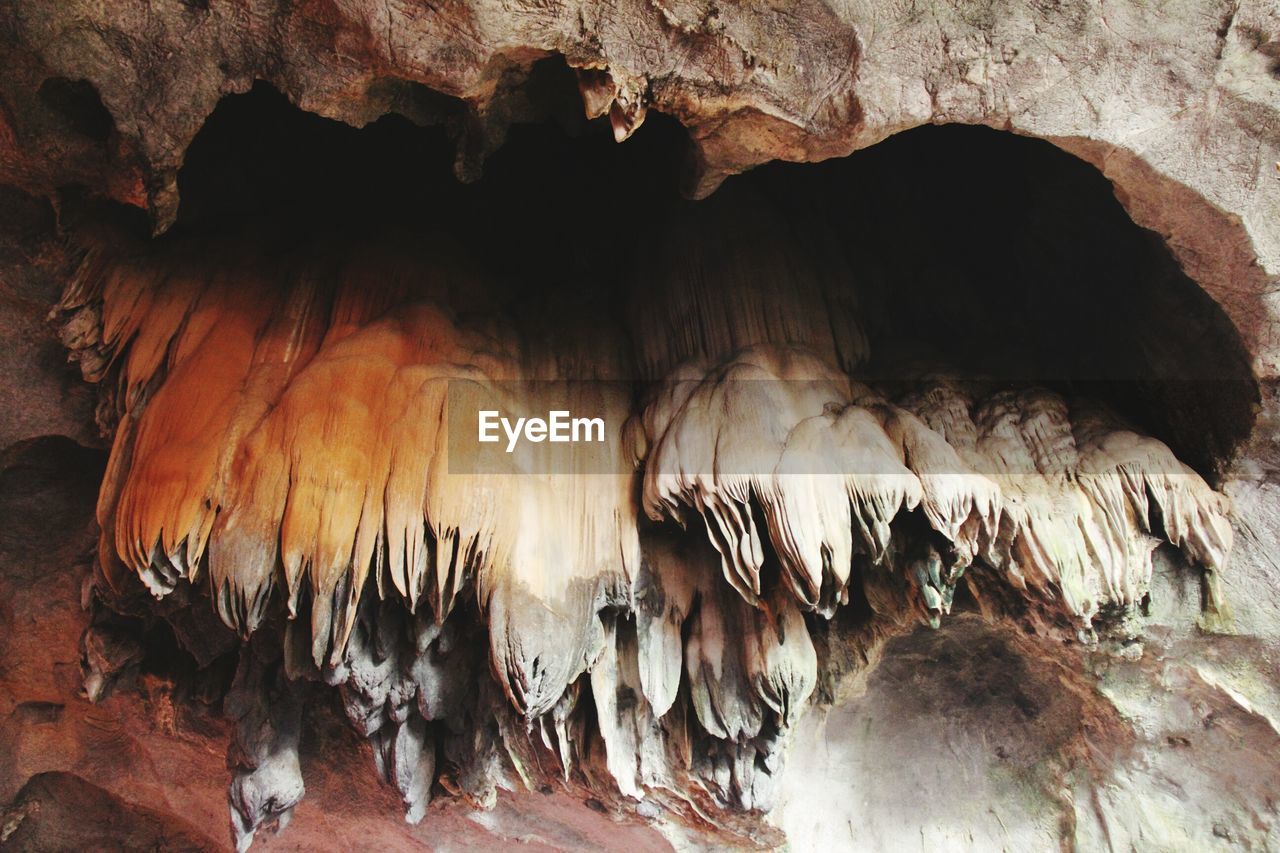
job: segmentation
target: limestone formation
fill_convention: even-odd
[[[1277,848],[1280,610],[1275,595],[1275,286],[1280,263],[1280,12],[1269,3],[843,6],[812,2],[776,9],[691,3],[553,4],[90,4],[19,0],[0,11],[0,177],[2,314],[16,370],[0,399],[33,403],[2,421],[0,592],[15,630],[5,632],[0,755],[13,759],[0,838],[35,850],[109,831],[76,803],[124,797],[123,821],[103,843],[210,846],[221,822],[240,851],[276,831],[305,845],[539,842],[551,847],[1040,847]],[[750,169],[843,157],[923,124],[979,124],[1049,141],[1062,151],[973,164],[1054,182],[1038,187],[946,172],[902,154],[884,161],[921,174]],[[93,391],[106,454],[84,461],[40,433],[90,440],[88,400],[26,340],[46,309],[50,328]],[[554,412],[600,422],[600,441],[554,440]],[[149,763],[132,797],[111,767]],[[512,416],[487,443],[477,412]],[[688,203],[654,176],[675,177],[675,154]]]
[[[119,592],[134,574],[158,600],[187,586],[206,594],[228,627],[249,641],[231,695],[238,724],[231,798],[237,843],[245,847],[263,821],[285,822],[301,797],[296,678],[340,687],[351,723],[372,742],[380,773],[402,793],[410,820],[421,819],[433,785],[439,727],[472,742],[493,693],[459,686],[485,657],[512,709],[568,777],[582,761],[590,710],[600,728],[610,791],[640,801],[653,789],[687,799],[690,784],[704,789],[717,810],[768,811],[776,795],[792,724],[806,711],[819,674],[809,626],[849,603],[851,585],[902,631],[915,618],[937,628],[974,560],[989,568],[987,578],[967,581],[980,602],[994,583],[1016,588],[1042,620],[1071,623],[1088,644],[1102,610],[1132,611],[1150,595],[1153,548],[1168,541],[1205,572],[1207,613],[1226,618],[1216,579],[1232,550],[1227,501],[1157,440],[1137,434],[1103,409],[1038,388],[989,389],[979,398],[948,382],[916,381],[905,409],[853,377],[870,353],[856,316],[829,312],[837,290],[857,283],[807,265],[741,262],[788,255],[778,237],[762,231],[747,253],[703,253],[699,279],[666,285],[678,304],[664,304],[642,278],[626,300],[640,317],[639,352],[628,351],[626,336],[588,337],[596,361],[570,383],[568,407],[598,413],[615,439],[557,472],[549,452],[488,450],[498,469],[466,474],[472,422],[456,417],[467,392],[498,411],[539,411],[548,389],[581,367],[541,336],[522,337],[497,304],[462,321],[449,307],[461,287],[484,305],[485,276],[464,260],[432,252],[414,262],[353,258],[331,276],[300,268],[280,285],[211,244],[120,259],[108,244],[91,248],[57,311],[87,377],[119,386],[116,438],[98,507],[101,574]],[[638,363],[659,372],[646,401],[616,390]],[[574,329],[596,329],[610,320],[583,312]],[[261,631],[285,617],[285,632]]]

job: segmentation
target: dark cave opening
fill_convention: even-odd
[[[74,132],[98,143],[106,142],[115,130],[115,123],[111,114],[103,104],[97,91],[91,83],[85,80],[73,80],[63,77],[49,77],[39,86],[38,95],[42,103]]]
[[[446,125],[423,127],[393,113],[359,129],[302,112],[269,86],[258,84],[249,94],[226,97],[189,148],[179,183],[182,201],[177,225],[164,241],[212,233],[270,235],[282,245],[332,244],[395,233],[411,244],[441,233],[507,285],[516,311],[536,313],[568,297],[601,301],[620,313],[625,302],[616,281],[644,267],[645,256],[688,217],[721,217],[732,226],[742,200],[770,206],[802,249],[840,252],[854,272],[873,352],[863,375],[889,385],[934,370],[1013,383],[1029,382],[1105,400],[1138,427],[1157,436],[1202,474],[1215,479],[1251,429],[1258,393],[1242,343],[1221,309],[1181,270],[1158,236],[1132,223],[1100,172],[1048,143],[975,126],[927,126],[905,132],[847,158],[815,164],[772,164],[733,178],[707,201],[680,199],[679,176],[689,143],[677,121],[654,113],[631,140],[615,145],[606,120],[586,121],[563,109],[550,110],[553,120],[511,126],[504,145],[488,157],[481,179],[465,185],[454,177],[455,148]]]
[[[1089,164],[1043,141],[980,127],[945,125],[916,128],[843,160],[810,165],[777,164],[758,171],[775,196],[793,209],[817,204],[817,215],[850,237],[845,249],[862,257],[869,278],[880,281],[872,372],[893,380],[912,361],[945,364],[977,377],[1047,385],[1061,392],[1104,399],[1140,427],[1161,438],[1203,475],[1215,476],[1252,427],[1258,392],[1240,336],[1219,306],[1181,269],[1160,237],[1132,222],[1105,177]]]

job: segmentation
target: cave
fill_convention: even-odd
[[[902,133],[851,157],[810,164],[769,164],[738,177],[704,205],[680,196],[690,146],[678,122],[655,114],[628,145],[613,145],[609,121],[582,117],[570,70],[548,59],[535,67],[532,89],[552,118],[511,128],[506,145],[487,159],[481,179],[464,184],[455,178],[456,146],[443,125],[421,127],[395,112],[359,129],[304,113],[267,84],[223,100],[194,139],[178,179],[182,203],[168,241],[240,230],[250,241],[289,246],[396,236],[404,247],[444,239],[469,256],[486,258],[495,276],[519,282],[511,310],[520,314],[545,301],[598,300],[619,318],[632,296],[616,280],[621,272],[643,268],[672,227],[730,218],[737,204],[766,210],[760,228],[780,228],[801,253],[835,252],[863,309],[873,356],[860,374],[883,382],[910,381],[925,364],[974,378],[1047,384],[1059,391],[1099,395],[1211,480],[1218,476],[1251,428],[1259,396],[1240,337],[1222,310],[1180,268],[1159,236],[1134,225],[1098,170],[1046,142],[970,125],[925,126]],[[736,236],[725,233],[716,251],[733,253]],[[943,345],[961,334],[963,345]]]
[[[20,629],[0,640],[3,842],[27,850],[99,846],[245,850],[276,845],[422,847],[527,842],[553,849],[900,849],[1262,847],[1275,843],[1277,691],[1269,670],[1280,620],[1272,594],[1274,381],[1266,336],[1270,273],[1253,206],[1241,214],[1148,153],[1072,128],[1037,127],[993,101],[966,115],[961,92],[992,65],[968,65],[950,96],[925,76],[931,119],[890,121],[884,103],[828,96],[839,84],[746,50],[748,67],[798,74],[797,91],[829,93],[804,122],[752,89],[629,72],[566,52],[516,51],[482,64],[484,84],[402,69],[391,29],[353,94],[351,69],[310,77],[289,51],[242,75],[240,54],[219,50],[217,94],[177,67],[202,106],[128,106],[113,76],[25,54],[27,17],[0,31],[37,85],[2,86],[0,264],[12,274],[0,327],[14,330],[0,466],[0,614]],[[810,53],[874,69],[877,53],[809,9]],[[1241,75],[1270,37],[1230,21],[1214,30]],[[184,4],[174,21],[222,21],[217,4]],[[736,39],[714,9],[694,28]]]

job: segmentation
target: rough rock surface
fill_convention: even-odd
[[[678,843],[724,842],[687,810],[671,821],[645,801],[620,825],[611,780],[577,778],[561,792],[508,791],[443,773],[439,786],[492,808],[473,814],[461,797],[431,797],[420,719],[400,720],[364,743],[339,719],[369,697],[345,695],[346,708],[310,696],[301,725],[284,696],[265,719],[236,689],[283,690],[270,661],[229,660],[234,638],[170,601],[165,619],[108,613],[85,592],[96,535],[90,512],[104,459],[72,442],[94,444],[93,397],[64,366],[44,317],[80,257],[60,236],[89,194],[147,210],[157,232],[179,215],[178,172],[190,144],[221,97],[266,79],[304,110],[360,126],[390,111],[449,129],[459,178],[475,179],[512,124],[537,119],[558,107],[534,80],[534,62],[559,55],[577,74],[586,111],[611,117],[618,138],[642,133],[646,110],[673,115],[689,134],[688,193],[704,197],[729,176],[770,160],[808,161],[845,155],[921,123],[977,123],[1045,139],[1098,167],[1134,221],[1160,235],[1186,274],[1220,306],[1239,334],[1262,393],[1261,413],[1215,485],[1232,499],[1236,548],[1221,584],[1235,616],[1231,634],[1197,631],[1201,595],[1177,555],[1158,550],[1140,626],[1070,650],[1051,632],[1029,637],[1016,615],[983,621],[976,611],[886,642],[842,642],[840,619],[813,637],[824,665],[816,686],[797,675],[817,704],[797,720],[787,769],[770,815],[726,827],[735,842],[864,848],[906,845],[1188,849],[1279,848],[1280,597],[1275,590],[1280,523],[1280,397],[1280,296],[1280,10],[1271,2],[1147,4],[804,4],[777,9],[676,2],[497,4],[171,2],[106,4],[17,0],[0,9],[0,184],[0,332],[0,447],[0,610],[6,623],[0,684],[0,800],[7,802],[0,836],[22,849],[48,849],[96,836],[103,844],[225,845],[225,743],[236,727],[234,804],[249,823],[287,819],[295,803],[260,798],[301,787],[294,768],[271,765],[287,741],[307,790],[286,833],[266,846],[356,843],[471,845],[518,840],[554,848],[665,847],[651,820]],[[610,623],[605,635],[618,660],[590,673],[596,692],[645,678],[627,670],[633,634]],[[555,708],[539,724],[548,751],[509,755],[514,766],[566,748]],[[179,634],[176,658],[155,660],[156,632]],[[111,796],[129,818],[97,829]],[[351,782],[375,763],[389,787]],[[610,743],[639,743],[645,732],[616,730]],[[289,777],[255,789],[256,773]],[[426,820],[415,828],[398,822],[405,810]]]
[[[46,322],[51,299],[61,287],[75,260],[55,234],[55,215],[47,200],[32,197],[12,187],[0,188],[0,262],[0,334],[5,345],[0,350],[0,375],[8,377],[0,386],[0,446],[7,447],[22,439],[48,434],[61,434],[85,443],[93,443],[99,438],[93,423],[94,398],[66,365],[64,353],[53,328]]]

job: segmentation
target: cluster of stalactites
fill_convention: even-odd
[[[925,578],[922,593],[937,612],[944,590],[938,546],[946,545],[949,576],[963,570],[996,529],[1000,515],[999,490],[991,480],[967,468],[943,438],[905,410],[892,405],[802,347],[761,346],[748,349],[710,368],[691,371],[702,378],[667,383],[642,416],[648,445],[643,491],[644,510],[654,521],[669,517],[687,524],[688,509],[701,516],[707,536],[721,556],[725,578],[749,603],[759,603],[766,560],[775,559],[789,590],[802,607],[829,616],[844,602],[857,556],[879,564],[892,557],[914,578]],[[894,543],[892,521],[919,508],[939,536],[920,543]]]
[[[1153,551],[1161,541],[1170,542],[1211,577],[1224,566],[1233,539],[1226,501],[1160,442],[1130,430],[1100,407],[1083,402],[1071,408],[1061,396],[1039,387],[989,392],[977,401],[947,381],[922,380],[908,397],[894,404],[803,348],[761,345],[715,363],[683,368],[650,401],[642,417],[647,449],[643,486],[644,511],[654,520],[671,519],[687,526],[696,518],[720,556],[724,577],[749,603],[761,604],[763,570],[774,561],[798,606],[829,616],[847,599],[854,568],[862,564],[899,572],[916,593],[919,610],[933,625],[950,608],[956,582],[977,558],[1021,588],[1032,586],[1043,599],[1058,598],[1086,634],[1103,605],[1134,606],[1148,593]],[[911,516],[927,521],[928,534],[911,534],[904,524]],[[1210,582],[1208,608],[1219,608]]]
[[[445,410],[450,392],[461,384],[492,409],[537,408],[537,400],[511,400],[520,391],[536,397],[545,384],[510,382],[546,369],[548,357],[496,322],[464,325],[429,288],[413,289],[377,264],[353,264],[329,280],[299,273],[287,288],[242,271],[194,274],[150,264],[107,263],[96,252],[87,259],[61,306],[70,315],[68,343],[84,352],[96,376],[112,361],[118,362],[122,412],[98,513],[103,535],[101,556],[109,570],[117,556],[159,598],[208,569],[213,600],[225,622],[246,637],[259,625],[277,592],[293,617],[305,600],[314,662],[332,667],[343,661],[368,581],[380,596],[399,596],[411,612],[425,606],[442,623],[462,594],[472,591],[489,616],[493,662],[514,704],[532,717],[547,712],[589,663],[600,642],[594,613],[626,586],[640,559],[628,474],[585,476],[547,472],[534,452],[500,459],[506,473],[451,474]],[[625,423],[630,402],[605,386],[583,385],[592,406],[613,424]],[[86,330],[100,322],[99,337]]]
[[[946,382],[927,384],[902,403],[950,441],[969,468],[981,470],[999,485],[1004,509],[998,536],[981,544],[980,557],[1019,586],[1031,586],[1047,597],[1058,595],[1069,612],[1080,619],[1085,634],[1103,605],[1135,606],[1147,595],[1152,578],[1152,553],[1162,541],[1177,547],[1188,561],[1206,572],[1206,612],[1225,617],[1225,604],[1218,595],[1217,574],[1224,567],[1233,542],[1228,502],[1158,440],[1138,434],[1101,406],[1085,401],[1067,402],[1058,395],[1041,388],[995,391],[978,400]]]
[[[580,700],[588,684],[611,775],[623,795],[687,790],[692,779],[721,806],[768,808],[788,729],[820,680],[812,620],[833,615],[857,586],[877,617],[939,624],[966,569],[979,561],[1041,606],[1072,617],[1085,633],[1104,604],[1133,605],[1147,592],[1154,546],[1167,540],[1211,574],[1223,566],[1232,541],[1224,500],[1158,442],[1127,429],[1100,409],[1038,389],[973,391],[946,381],[922,381],[896,401],[850,377],[867,355],[846,268],[771,240],[777,221],[745,217],[747,254],[729,252],[726,233],[691,231],[658,254],[660,278],[636,284],[630,300],[630,342],[602,316],[563,315],[554,334],[489,303],[484,279],[451,256],[401,258],[360,251],[345,265],[215,262],[209,246],[188,257],[130,261],[92,250],[61,303],[66,341],[92,380],[118,376],[118,427],[98,510],[104,573],[117,584],[123,566],[159,597],[204,577],[223,621],[247,637],[277,608],[291,617],[281,666],[290,676],[340,685],[351,722],[374,742],[382,774],[400,790],[411,818],[422,816],[441,737],[476,779],[491,774],[496,751],[480,745],[494,715],[472,688],[485,657],[514,709],[568,768],[579,756]],[[586,370],[595,378],[644,377],[651,393],[637,405],[627,385],[582,383],[569,390],[614,433],[605,467],[557,473],[536,450],[514,454],[493,473],[450,473],[449,390],[460,386],[495,410],[546,410],[546,380]],[[301,796],[295,719],[254,705],[251,684],[281,689],[261,650],[250,656],[236,704],[245,730],[232,801],[240,840]]]

